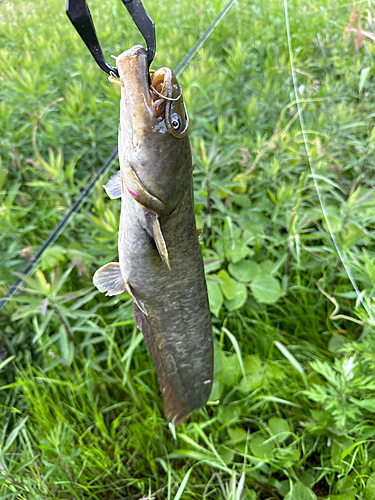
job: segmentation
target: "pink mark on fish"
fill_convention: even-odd
[[[211,383],[211,379],[209,379],[207,380],[202,383],[207,384]]]
[[[129,190],[129,193],[134,196],[136,197],[139,196],[135,193]]]

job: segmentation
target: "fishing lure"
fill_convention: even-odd
[[[138,44],[116,58],[116,67],[105,71],[120,77],[121,93],[119,147],[120,171],[104,186],[111,199],[122,198],[118,245],[119,262],[106,264],[94,274],[94,283],[98,289],[110,296],[128,292],[133,299],[134,318],[137,326],[143,333],[158,374],[167,419],[178,425],[195,409],[205,405],[211,391],[213,374],[213,346],[211,321],[202,255],[195,223],[191,151],[187,133],[189,122],[180,86],[171,69],[165,68],[149,72],[154,38],[146,38],[148,51]],[[132,0],[139,6],[141,0]]]

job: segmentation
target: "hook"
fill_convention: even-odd
[[[85,0],[67,0],[66,12],[69,19],[94,58],[100,68],[108,74],[114,73],[118,77],[119,75],[117,69],[106,62],[97,37],[91,14]],[[156,48],[155,26],[153,20],[150,18],[145,10],[141,0],[121,0],[147,43],[147,51],[148,67],[150,67],[151,63],[155,56]],[[150,74],[148,73],[149,84],[151,84]]]

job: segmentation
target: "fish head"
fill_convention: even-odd
[[[176,77],[170,68],[162,68],[156,71],[151,71],[151,86],[149,86],[147,52],[144,47],[137,45],[126,51],[115,59],[121,82],[121,95],[119,149],[120,168],[131,169],[143,186],[154,196],[162,201],[166,208],[166,215],[175,209],[191,181],[191,155],[189,141],[187,134],[188,126],[188,118],[182,95],[182,91]]]

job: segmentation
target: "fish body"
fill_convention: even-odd
[[[144,335],[158,374],[167,419],[179,425],[191,411],[204,405],[211,391],[213,374],[213,347],[211,317],[209,308],[202,255],[195,223],[191,151],[187,134],[188,120],[179,85],[171,70],[165,67],[153,74],[151,89],[148,84],[146,50],[139,45],[122,53],[116,60],[121,82],[121,96],[119,142],[120,173],[114,175],[105,187],[111,198],[121,197],[122,202],[118,241],[119,263],[110,263],[95,272],[94,282],[99,289],[113,295],[127,291],[132,295],[135,322]]]

